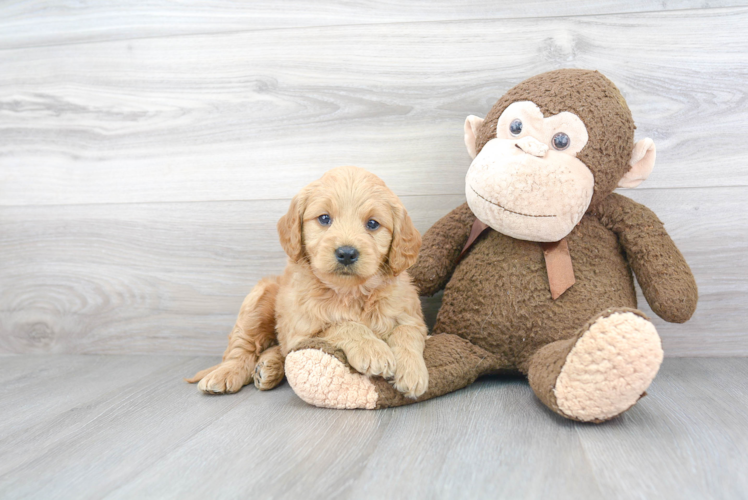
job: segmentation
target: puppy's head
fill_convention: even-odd
[[[359,285],[379,273],[397,275],[414,264],[421,244],[421,238],[401,202],[378,177],[362,169],[350,166],[337,168],[328,172],[320,179],[303,188],[292,200],[288,213],[281,218],[278,225],[281,244],[292,261],[309,263],[316,275],[326,281],[340,285]]]

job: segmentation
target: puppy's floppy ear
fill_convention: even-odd
[[[298,262],[303,256],[302,225],[306,202],[306,193],[304,189],[292,199],[288,212],[279,219],[277,226],[281,245],[286,253],[293,262]]]
[[[416,262],[421,245],[421,236],[413,224],[411,219],[406,210],[399,201],[393,205],[394,224],[392,240],[390,250],[388,256],[389,266],[394,276],[398,275],[412,266]]]

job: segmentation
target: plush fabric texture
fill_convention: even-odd
[[[653,140],[649,138],[645,138],[636,142],[629,163],[631,168],[618,183],[618,187],[625,188],[635,188],[642,182],[647,179],[653,170],[656,158],[656,147]]]
[[[554,150],[549,151],[547,146],[529,136],[516,141],[490,141],[473,162],[467,174],[465,190],[467,202],[473,212],[480,220],[499,232],[524,240],[550,242],[559,241],[578,223],[586,211],[593,193],[594,177],[588,168],[577,159]]]
[[[336,409],[373,409],[377,407],[378,393],[375,386],[370,378],[353,370],[347,362],[343,351],[335,349],[323,341],[316,339],[305,342],[285,358],[285,373],[290,385],[298,396],[309,404],[320,407]]]
[[[458,263],[460,254],[468,239],[471,229],[476,218],[466,203],[451,212],[440,220],[427,232],[429,236],[428,247],[423,244],[415,266],[409,269],[409,274],[419,289],[419,293],[424,296],[431,296],[443,289],[450,279]],[[438,225],[440,230],[433,230]]]
[[[559,70],[533,77],[511,89],[492,109],[477,132],[476,153],[496,134],[496,121],[508,104],[532,100],[547,117],[567,110],[578,116],[586,125],[590,140],[577,155],[594,174],[594,192],[590,207],[566,238],[576,282],[556,300],[552,297],[541,243],[516,239],[489,228],[482,233],[460,259],[476,218],[466,202],[438,221],[424,235],[420,255],[409,273],[422,296],[445,291],[432,335],[427,339],[424,354],[430,382],[428,390],[417,401],[454,391],[473,382],[477,377],[491,372],[516,371],[526,374],[535,393],[549,409],[567,418],[596,423],[611,419],[636,403],[656,374],[663,357],[657,330],[637,308],[634,273],[652,310],[668,322],[684,322],[694,314],[698,298],[697,286],[687,263],[654,213],[644,206],[612,191],[630,167],[633,147],[634,126],[629,109],[616,86],[598,72],[581,70]],[[399,394],[383,378],[371,378],[378,395],[375,406],[380,409],[415,402]]]
[[[303,343],[286,357],[286,375],[296,394],[308,403],[320,407],[344,409],[358,408],[363,409],[383,408],[404,405],[433,398],[467,386],[480,376],[495,371],[494,367],[505,364],[489,353],[459,337],[445,334],[432,336],[427,339],[424,352],[424,358],[430,372],[429,387],[425,394],[417,399],[408,398],[394,388],[391,383],[380,377],[368,377],[355,372],[347,362],[344,354],[319,338]]]
[[[541,348],[531,358],[528,373],[528,380],[537,397],[552,410],[570,419],[597,423],[602,422],[629,409],[643,395],[657,371],[662,359],[661,343],[654,328],[642,312],[628,308],[612,308],[604,311],[587,322],[573,338],[553,342]],[[624,317],[630,321],[639,321],[640,330],[634,329],[617,336],[620,332],[614,328],[609,328],[603,333],[613,333],[608,338],[600,333],[600,327],[609,317]],[[560,381],[566,383],[562,392],[563,400],[559,405],[557,388]],[[646,340],[646,357],[640,351],[642,338]],[[601,401],[612,403],[606,411],[602,411]],[[623,365],[617,370],[609,369],[616,364]],[[595,381],[601,381],[599,389],[594,386]],[[631,343],[637,344],[635,349],[629,349]],[[615,411],[609,411],[610,406],[616,407]],[[579,400],[587,397],[582,405]],[[593,382],[591,388],[588,382]]]
[[[475,243],[452,273],[452,277],[446,287],[433,333],[449,333],[458,335],[488,351],[500,355],[509,365],[501,368],[518,369],[526,374],[529,357],[546,344],[573,336],[581,325],[601,311],[613,307],[636,307],[636,295],[632,276],[615,235],[593,216],[585,215],[580,223],[566,238],[572,260],[576,283],[556,300],[552,299],[542,247],[539,243],[515,239],[488,229]],[[414,281],[423,294],[420,278],[424,275],[433,275],[434,271],[421,267],[420,259],[412,269]],[[428,231],[424,237],[423,257],[427,259],[434,248],[428,242],[431,236]],[[455,218],[461,219],[466,206],[456,209]],[[440,232],[440,220],[429,231]],[[451,213],[446,221],[446,229],[452,228]]]
[[[576,156],[592,171],[595,178],[594,193],[590,207],[591,209],[615,189],[619,180],[630,169],[629,162],[634,143],[634,123],[629,108],[617,87],[599,72],[579,69],[562,69],[541,74],[528,79],[508,91],[489,112],[477,134],[476,150],[478,154],[487,142],[496,136],[498,118],[511,103],[530,100],[536,104],[546,117],[568,111],[578,116],[586,126],[589,137],[586,147]]]
[[[591,215],[596,218],[607,228],[617,235],[649,305],[656,314],[668,322],[683,323],[693,315],[698,301],[698,289],[690,269],[683,256],[665,230],[664,225],[650,209],[621,195],[614,193],[604,200]]]
[[[663,353],[659,337],[654,326],[635,312],[618,312],[597,319],[580,337],[565,358],[565,363],[556,381],[554,391],[556,402],[561,413],[575,419],[583,421],[602,420],[616,416],[634,405],[653,380],[663,359]]]
[[[557,413],[562,414],[557,403],[555,391],[556,382],[566,362],[566,358],[574,347],[577,341],[578,337],[553,342],[541,348],[532,356],[528,369],[528,381],[535,394],[548,408]],[[582,328],[579,337],[583,334],[586,328]],[[571,416],[565,415],[568,419]]]

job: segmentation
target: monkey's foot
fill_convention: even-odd
[[[564,415],[577,420],[598,422],[610,419],[630,408],[638,401],[655,377],[663,359],[661,342],[654,325],[639,313],[629,310],[600,316],[589,325],[588,329],[581,334],[569,352],[558,376],[553,390],[558,410]]]
[[[319,407],[338,409],[376,409],[378,394],[375,384],[366,376],[356,372],[348,365],[342,353],[335,351],[323,343],[310,341],[288,354],[285,359],[285,372],[287,380],[296,394],[307,403]]]

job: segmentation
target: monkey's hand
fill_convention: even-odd
[[[451,277],[456,267],[458,258],[469,236],[475,217],[466,203],[458,207],[438,221],[423,235],[421,248],[417,261],[408,271],[421,295],[431,296],[444,288]]]
[[[643,293],[653,311],[666,321],[680,323],[687,321],[694,313],[698,299],[698,289],[693,275],[683,256],[666,231],[663,224],[650,209],[623,196],[614,193],[608,196],[597,210],[597,214],[604,225],[616,233],[640,285]]]

